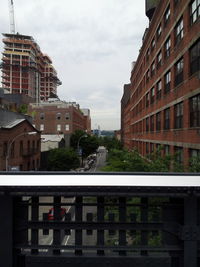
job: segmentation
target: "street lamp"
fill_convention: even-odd
[[[79,146],[80,141],[82,138],[86,138],[88,136],[85,134],[81,136],[80,136],[79,140],[78,138],[77,149],[78,155],[80,155],[79,150],[80,149]],[[81,152],[82,164],[80,165],[83,165],[83,161],[82,150]]]
[[[8,165],[10,153],[11,147],[15,140],[19,137],[25,135],[30,135],[37,134],[37,132],[24,132],[14,137],[10,143],[8,145],[6,157],[6,171],[9,171]]]

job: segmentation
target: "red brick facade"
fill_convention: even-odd
[[[122,112],[127,115],[122,115],[122,129],[130,129],[130,133],[124,130],[123,135],[123,142],[125,146],[130,149],[136,147],[141,154],[145,156],[156,149],[161,144],[164,148],[165,153],[169,153],[180,152],[180,161],[187,166],[190,155],[200,154],[200,37],[199,24],[200,22],[198,1],[180,0],[170,0],[166,1],[160,1],[156,9],[148,30],[144,38],[144,42],[137,60],[131,74],[130,98],[126,105],[122,107]]]
[[[0,128],[0,171],[6,171],[6,156],[9,149],[8,165],[9,169],[16,167],[21,171],[39,170],[40,164],[40,146],[41,148],[40,139],[40,133],[36,131],[36,129],[27,121],[25,120],[11,128],[4,127]],[[36,132],[36,134],[29,135],[28,132]]]
[[[66,103],[61,101],[57,102],[51,103],[30,104],[29,112],[33,114],[33,122],[34,126],[44,134],[70,134],[77,130],[81,130],[85,131],[90,132],[91,127],[89,123],[90,119],[82,113],[77,104],[70,103]]]

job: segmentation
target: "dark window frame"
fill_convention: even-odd
[[[177,104],[174,107],[174,128],[177,129],[183,128],[183,102],[181,102]]]
[[[191,98],[190,97],[189,103],[189,107],[190,105],[189,109],[190,123],[190,127],[200,127],[200,94],[199,94],[195,96]]]
[[[168,108],[164,110],[164,128],[163,126],[164,130],[169,130],[170,128],[170,108]]]

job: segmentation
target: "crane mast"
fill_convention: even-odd
[[[9,4],[9,8],[10,20],[10,32],[11,34],[15,34],[15,26],[14,11],[14,7],[13,0],[8,0]]]

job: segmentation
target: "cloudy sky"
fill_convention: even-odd
[[[36,0],[30,1],[24,0],[13,0],[15,12],[16,31],[21,34],[30,35],[34,38],[39,45],[43,53],[47,53],[51,58],[60,78],[62,85],[58,87],[58,95],[62,100],[78,102],[82,108],[88,108],[91,110],[92,128],[97,128],[99,124],[101,129],[111,130],[120,128],[120,102],[123,91],[123,85],[130,81],[131,62],[136,59],[142,43],[141,41],[144,31],[148,24],[148,21],[145,15],[145,0]],[[1,0],[0,33],[10,32],[8,0]],[[0,50],[3,50],[2,42],[0,42]]]

